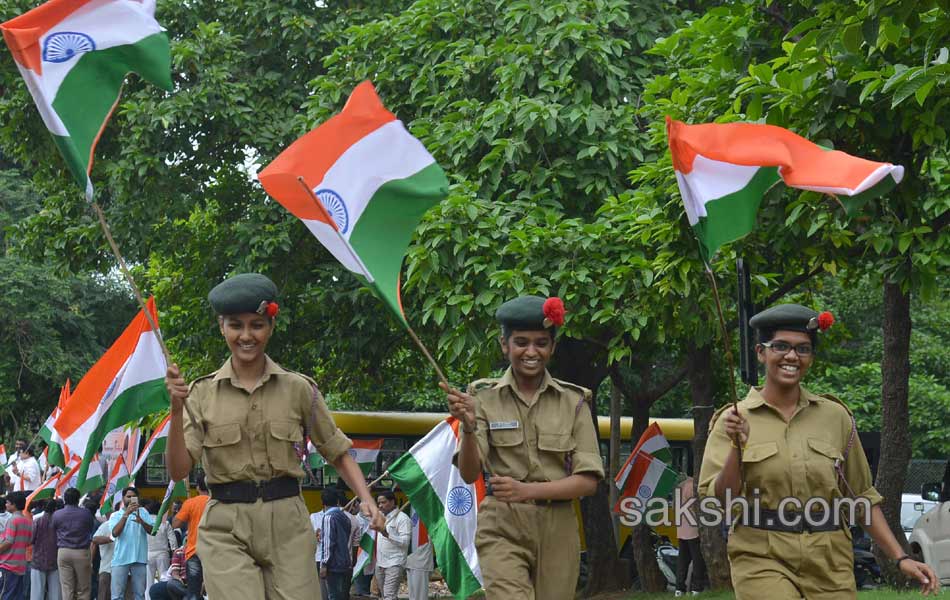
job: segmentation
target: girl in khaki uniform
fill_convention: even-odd
[[[450,411],[462,424],[459,446],[455,458],[463,479],[470,484],[484,471],[489,471],[490,491],[478,509],[476,546],[488,600],[573,600],[579,569],[579,541],[572,499],[593,494],[604,472],[589,407],[590,390],[552,378],[546,368],[555,348],[555,326],[562,324],[563,306],[559,300],[527,296],[504,303],[495,314],[504,329],[499,343],[511,366],[500,379],[485,379],[474,382],[466,393],[447,389]]]
[[[745,515],[735,524],[727,542],[732,578],[738,600],[767,598],[779,600],[818,599],[856,599],[852,545],[848,524],[813,515],[811,524],[796,511],[812,498],[823,498],[832,509],[835,497],[863,498],[871,506],[868,533],[908,578],[920,581],[924,595],[938,591],[939,583],[930,567],[906,556],[889,528],[879,505],[882,499],[872,485],[869,467],[849,410],[836,398],[812,394],[799,384],[813,361],[818,328],[825,329],[834,321],[829,313],[819,314],[798,304],[775,306],[754,316],[749,323],[759,332],[758,361],[765,365],[766,381],[761,389],[752,388],[739,406],[738,414],[729,406],[714,417],[703,460],[699,488],[702,495],[719,497],[758,496],[763,510]],[[784,512],[784,520],[776,512],[784,498],[795,498],[801,503]],[[744,487],[740,487],[740,466],[736,438],[741,445]],[[858,521],[864,524],[867,515],[857,513]]]
[[[175,364],[170,366],[165,381],[173,404],[166,458],[171,479],[185,479],[196,462],[202,461],[211,497],[200,522],[197,548],[210,600],[318,600],[321,595],[314,564],[315,540],[298,482],[303,475],[295,446],[303,443],[305,433],[361,499],[361,505],[374,526],[381,527],[384,523],[357,464],[347,452],[352,443],[336,426],[314,381],[280,367],[264,354],[277,315],[276,288],[268,278],[254,273],[232,277],[211,290],[209,301],[219,317],[219,326],[232,354],[220,369],[187,385]],[[189,416],[183,418],[186,399]]]

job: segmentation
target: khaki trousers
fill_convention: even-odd
[[[91,588],[91,557],[88,549],[81,549],[59,548],[57,554],[57,564],[60,575],[60,581],[63,600],[90,600]]]
[[[855,600],[857,596],[853,571],[853,554],[850,534],[843,530],[830,532],[804,533],[775,532],[737,525],[729,538],[727,547],[733,583],[737,600],[759,600],[766,598],[777,600],[813,600]]]
[[[396,600],[397,598],[402,576],[404,570],[404,566],[382,567],[377,565],[375,571],[375,576],[380,593],[381,600]]]
[[[212,498],[208,502],[198,530],[197,553],[202,562],[205,585],[209,600],[321,600],[321,595],[314,560],[316,544],[307,509],[302,497],[298,496],[267,502],[224,504]]]
[[[479,508],[475,542],[488,600],[573,600],[579,572],[580,549],[576,517],[571,501],[546,506],[523,503],[506,503],[487,495]]]

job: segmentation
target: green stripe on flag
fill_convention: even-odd
[[[156,535],[165,515],[175,498],[186,498],[189,494],[184,480],[179,481],[170,481],[167,488],[157,515],[150,535]]]
[[[156,33],[133,43],[84,53],[66,76],[57,91],[52,106],[70,134],[69,138],[53,136],[77,181],[84,187],[92,148],[119,95],[124,80],[129,72],[137,72],[143,79],[171,91],[169,42],[166,33]]]
[[[390,474],[410,500],[414,509],[426,525],[437,563],[446,582],[455,597],[460,600],[467,598],[480,589],[481,585],[470,568],[460,548],[445,519],[445,507],[436,492],[431,486],[426,475],[411,453],[406,453],[392,464],[389,469]]]
[[[82,465],[78,473],[79,489],[84,492],[89,491],[83,488],[89,461],[101,446],[108,433],[132,421],[153,413],[168,409],[170,401],[163,379],[155,379],[138,384],[128,388],[119,395],[108,410],[103,416],[89,437]]]
[[[745,187],[738,191],[705,203],[706,216],[693,226],[700,243],[704,258],[708,261],[721,245],[738,239],[754,230],[758,210],[764,195],[770,187],[780,180],[777,167],[761,167]]]
[[[372,286],[381,298],[405,325],[405,319],[400,307],[399,294],[399,284],[403,260],[416,227],[427,210],[444,199],[448,192],[448,181],[442,169],[434,162],[410,177],[388,181],[376,191],[357,222],[350,238],[350,243],[361,260],[375,280]]]

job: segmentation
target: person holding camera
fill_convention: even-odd
[[[110,516],[109,523],[115,543],[111,569],[111,596],[113,600],[123,600],[127,584],[130,578],[135,600],[145,600],[146,586],[146,569],[148,557],[148,533],[154,524],[154,518],[140,505],[137,491],[133,486],[123,489],[123,509],[115,512]]]

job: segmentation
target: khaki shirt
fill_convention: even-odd
[[[750,423],[750,437],[742,453],[745,484],[743,495],[750,496],[758,488],[762,508],[775,510],[783,497],[796,497],[804,504],[810,497],[820,497],[831,501],[837,497],[849,497],[853,495],[866,497],[873,506],[883,499],[873,486],[866,456],[856,432],[842,469],[848,484],[840,483],[834,464],[842,460],[852,432],[852,418],[849,410],[839,401],[813,394],[802,388],[796,411],[787,423],[779,411],[768,404],[757,388],[751,388],[746,398],[738,403],[739,411]],[[732,440],[725,432],[724,420],[717,417],[729,407],[724,407],[714,416],[705,450],[698,489],[701,495],[715,496],[714,483],[732,447]]]
[[[469,386],[469,393],[474,396],[477,427],[476,435],[483,467],[495,476],[508,476],[524,482],[543,482],[561,479],[570,474],[588,473],[603,479],[604,471],[597,438],[589,410],[590,390],[555,379],[546,372],[535,399],[524,398],[518,390],[510,367],[501,378],[479,380]],[[570,457],[570,473],[565,467]],[[585,403],[578,411],[579,402]],[[460,436],[466,435],[460,428]]]
[[[194,462],[201,460],[209,485],[246,480],[266,480],[281,476],[304,477],[295,444],[302,444],[306,432],[310,430],[311,441],[326,460],[331,463],[351,447],[352,443],[336,426],[322,396],[314,383],[302,375],[285,370],[267,357],[263,375],[250,394],[242,387],[229,358],[219,370],[192,382],[188,400],[200,427],[196,427],[189,418],[184,418],[184,436],[187,449]]]

